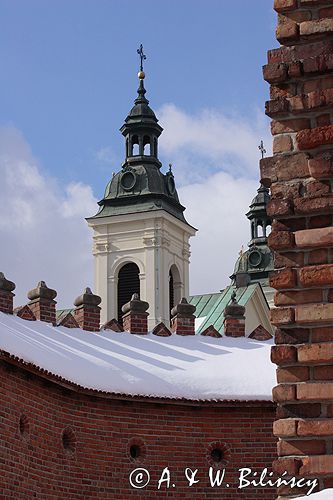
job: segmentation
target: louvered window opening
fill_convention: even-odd
[[[171,318],[171,310],[174,306],[174,281],[173,276],[171,270],[169,272],[169,296],[170,314],[170,320]]]
[[[139,269],[137,265],[133,263],[128,263],[121,268],[119,272],[118,279],[118,320],[122,325],[122,314],[123,314],[121,309],[123,305],[130,301],[131,298],[134,293],[138,293],[140,297],[140,290]]]

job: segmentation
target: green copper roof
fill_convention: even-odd
[[[212,324],[216,329],[216,330],[223,334],[224,330],[224,324],[223,326],[224,317],[223,315],[225,307],[231,302],[231,296],[234,290],[236,293],[236,299],[239,304],[245,306],[253,294],[258,284],[252,284],[246,287],[238,288],[231,285],[226,288],[222,291],[218,293],[191,296],[189,300],[190,303],[196,306],[195,314],[196,318],[205,318],[198,329],[196,333],[199,334]]]

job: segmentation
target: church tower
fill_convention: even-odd
[[[166,174],[161,172],[162,165],[158,158],[158,140],[163,130],[158,121],[145,96],[143,61],[146,57],[141,46],[138,50],[141,59],[138,94],[133,106],[120,130],[125,140],[125,160],[120,171],[114,175],[106,187],[103,199],[99,203],[100,209],[96,215],[87,219],[88,225],[94,230],[93,243],[95,286],[96,293],[102,297],[102,323],[114,318],[121,320],[121,307],[130,300],[133,293],[138,293],[141,299],[149,303],[149,328],[153,328],[159,322],[169,323],[171,309],[181,298],[189,296],[189,277],[190,237],[195,235],[196,230],[188,224],[183,215],[185,207],[180,204],[171,167]]]
[[[246,215],[250,222],[251,228],[251,238],[248,244],[248,250],[241,253],[236,263],[234,273],[230,278],[236,282],[236,276],[245,273],[249,276],[249,283],[259,283],[264,287],[269,287],[269,274],[274,268],[273,256],[272,252],[268,246],[267,238],[269,229],[272,223],[271,219],[267,213],[267,205],[270,199],[269,189],[260,184],[256,195],[252,201],[250,209]]]

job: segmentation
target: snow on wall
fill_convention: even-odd
[[[169,337],[158,337],[150,333],[146,335],[136,335],[106,331],[95,333],[55,326],[39,321],[28,321],[0,312],[0,349],[86,388],[121,394],[200,400],[271,400],[271,392],[275,382],[275,367],[270,360],[270,349],[273,341],[261,342],[245,338],[232,338],[224,337],[219,339],[197,335],[184,337],[173,334]]]
[[[333,489],[326,489],[316,493],[306,496],[298,497],[297,500],[309,500],[307,499],[314,500],[332,500],[333,498]]]

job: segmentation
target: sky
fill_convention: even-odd
[[[0,0],[0,57],[2,68],[0,79],[0,202],[0,271],[16,283],[16,305],[26,303],[26,293],[41,279],[57,290],[59,307],[70,307],[84,286],[93,286],[92,235],[83,218],[94,214],[112,173],[118,171],[124,158],[124,142],[119,130],[136,96],[139,60],[135,49],[142,43],[147,57],[145,64],[147,97],[164,130],[160,139],[159,150],[164,172],[172,162],[180,200],[187,207],[186,219],[199,230],[192,242],[190,277],[190,293],[205,293],[218,290],[227,285],[240,248],[249,241],[249,225],[245,214],[258,186],[260,153],[257,145],[264,139],[268,155],[271,150],[269,121],[264,114],[264,103],[268,96],[268,85],[263,81],[262,72],[267,50],[277,46],[274,34],[276,19],[270,0],[167,0],[46,0]]]

